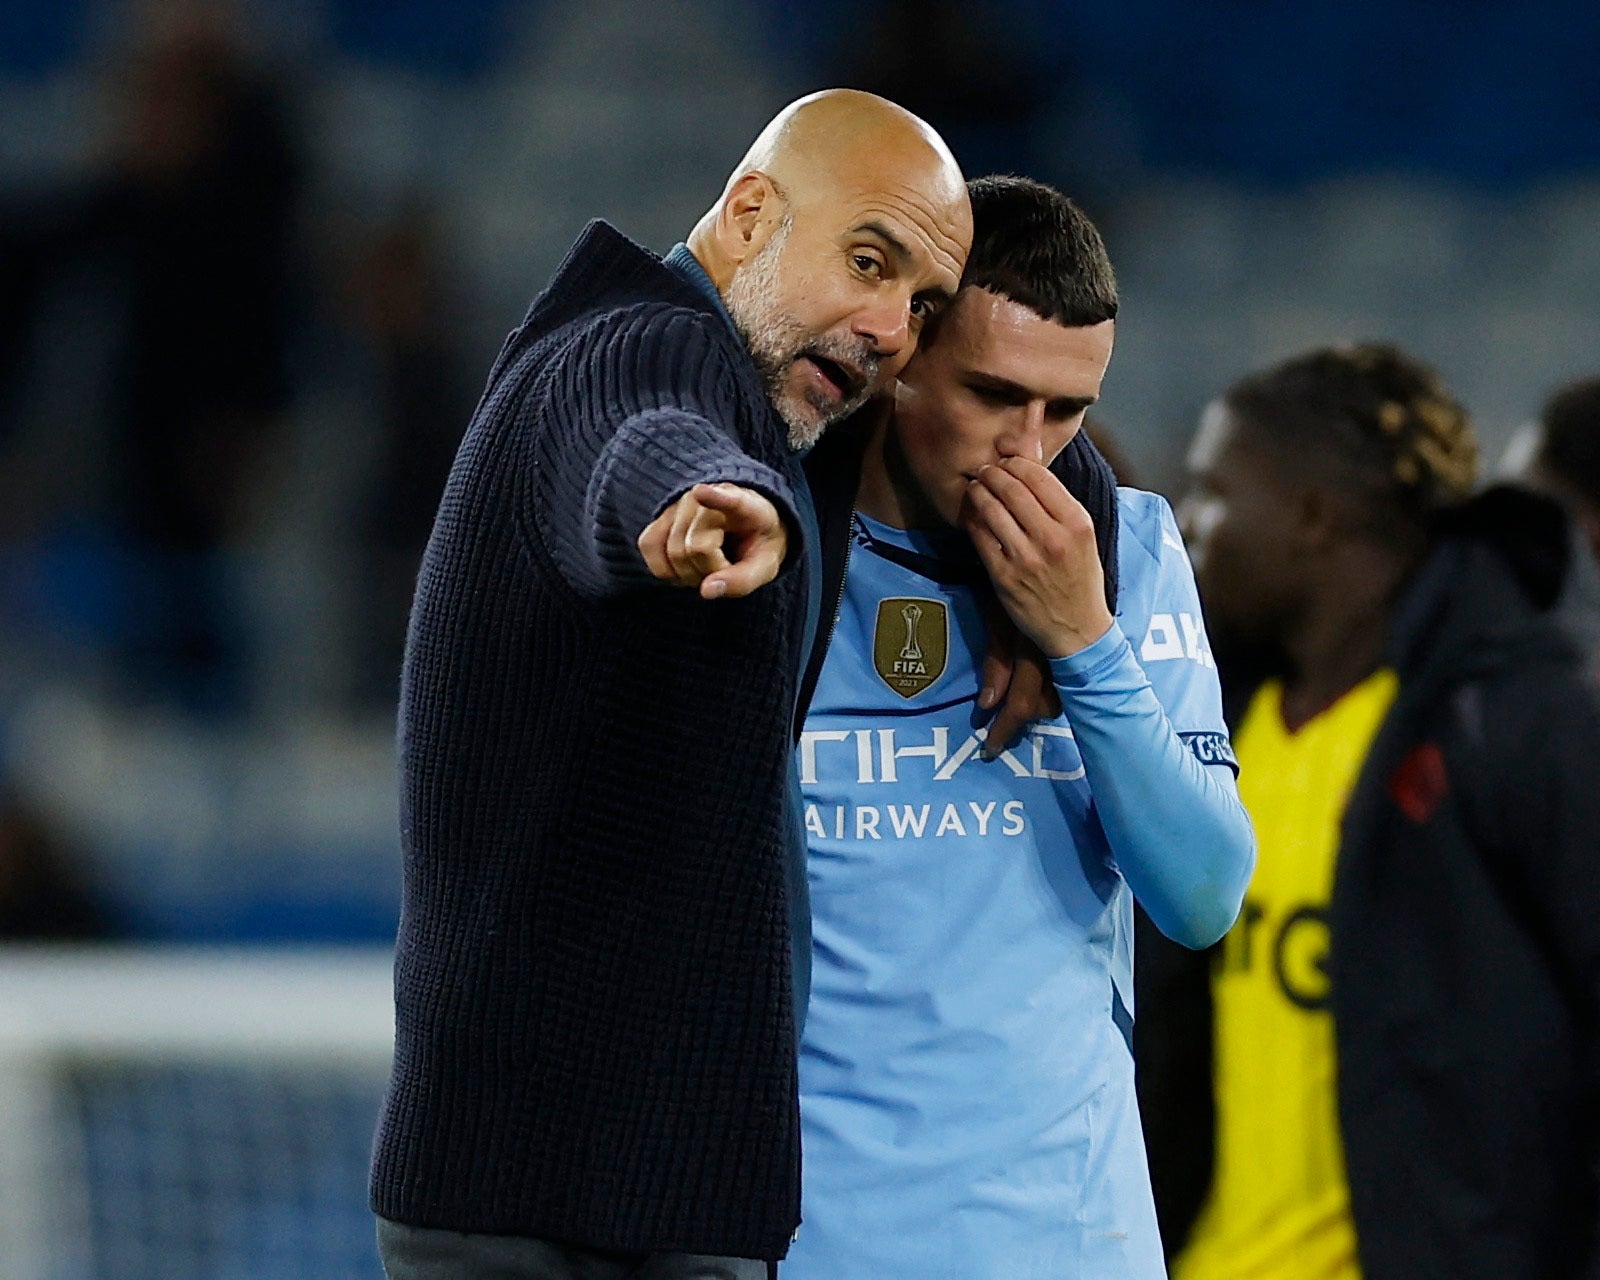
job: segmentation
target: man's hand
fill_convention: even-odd
[[[759,492],[729,483],[697,484],[664,510],[641,534],[636,543],[652,575],[662,581],[698,589],[703,599],[746,596],[773,580],[781,568],[787,551],[788,532],[775,505]]]
[[[978,705],[984,712],[999,706],[989,723],[982,753],[987,759],[1010,747],[1027,724],[1041,720],[1053,720],[1062,710],[1046,659],[1031,642],[1018,636],[1011,619],[998,609],[991,609],[987,616],[988,651],[982,664]]]
[[[961,520],[986,567],[1000,601],[1021,632],[1049,658],[1063,657],[1087,647],[1108,631],[1113,620],[1105,601],[1104,582],[1092,521],[1087,512],[1046,467],[1034,461],[1014,457],[983,468],[967,488]]]

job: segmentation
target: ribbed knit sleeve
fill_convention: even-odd
[[[789,724],[808,612],[807,575],[789,568],[752,597],[705,603],[693,591],[625,588],[645,577],[633,543],[647,520],[692,482],[730,480],[758,487],[792,515],[789,485],[804,483],[748,351],[711,302],[645,250],[593,223],[505,345],[453,465],[417,581],[400,692],[401,847],[405,891],[397,944],[395,1065],[375,1150],[372,1205],[389,1220],[459,1232],[542,1237],[598,1249],[780,1259],[799,1220],[800,1156],[790,884],[795,824],[785,798],[793,767]]]
[[[731,363],[730,338],[719,318],[657,303],[601,317],[576,337],[540,381],[529,471],[529,495],[533,525],[553,562],[574,588],[593,596],[654,583],[635,543],[654,517],[696,483],[729,482],[752,488],[770,498],[793,529],[798,520],[792,487],[779,472],[749,456],[749,443],[741,438],[740,381]]]

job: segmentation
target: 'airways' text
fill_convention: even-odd
[[[805,824],[808,836],[819,839],[912,839],[999,835],[1006,837],[1021,836],[1026,830],[1025,805],[1018,799],[1000,803],[993,801],[981,805],[970,801],[963,806],[954,803],[910,805],[833,805],[810,803],[805,807]]]

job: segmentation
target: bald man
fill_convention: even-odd
[[[793,744],[803,717],[798,672],[816,634],[822,585],[814,513],[799,459],[824,429],[886,385],[911,355],[921,324],[956,292],[972,233],[965,183],[943,142],[916,117],[872,95],[837,90],[797,101],[767,126],[686,242],[661,259],[593,222],[502,349],[453,469],[421,572],[407,643],[400,704],[404,894],[396,961],[396,1056],[371,1176],[380,1247],[391,1280],[764,1279],[786,1251],[799,1220],[798,1026],[806,997],[810,940]]]

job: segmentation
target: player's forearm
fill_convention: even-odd
[[[1119,868],[1156,926],[1174,941],[1196,948],[1210,945],[1230,927],[1237,914],[1254,865],[1255,839],[1229,770],[1202,764],[1178,737],[1119,626],[1080,654],[1052,662],[1052,673],[1075,737],[1098,814]]]

